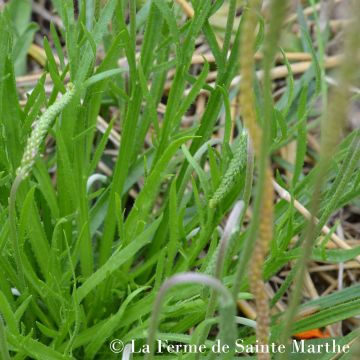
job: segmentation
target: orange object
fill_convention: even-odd
[[[321,338],[326,338],[330,337],[330,334],[327,330],[323,331],[319,330],[321,329],[313,329],[315,330],[310,330],[293,335],[294,338],[300,340],[316,339]]]

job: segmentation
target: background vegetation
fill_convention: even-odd
[[[125,0],[50,1],[11,0],[0,4],[0,359],[129,359],[129,353],[114,354],[108,346],[113,338],[127,343],[134,339],[138,347],[159,338],[178,344],[213,344],[217,338],[228,344],[241,337],[246,344],[289,341],[290,336],[320,345],[335,337],[339,344],[350,344],[353,351],[340,359],[358,359],[360,301],[359,268],[360,257],[359,216],[360,175],[359,171],[360,143],[358,101],[358,22],[351,20],[360,14],[357,0],[349,11],[350,1],[209,1]],[[197,354],[157,354],[163,358],[197,359]],[[314,358],[310,355],[291,354],[291,359]],[[322,353],[316,359],[333,359],[335,355]],[[220,358],[235,358],[231,352]]]

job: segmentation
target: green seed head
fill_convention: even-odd
[[[223,177],[219,186],[216,190],[212,198],[209,202],[209,207],[214,209],[231,190],[233,185],[235,184],[244,168],[246,165],[247,143],[247,137],[245,133],[242,133],[239,140],[234,152],[234,156],[231,160],[228,168]]]
[[[67,87],[68,91],[56,102],[47,109],[44,113],[35,123],[33,131],[28,139],[27,143],[21,162],[20,166],[17,170],[17,175],[22,177],[24,179],[29,175],[32,167],[33,167],[41,145],[48,132],[49,129],[57,115],[60,113],[71,100],[75,93],[75,88],[73,84],[69,83]]]

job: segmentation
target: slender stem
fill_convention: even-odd
[[[262,181],[262,196],[260,213],[259,238],[256,242],[252,258],[253,267],[250,271],[249,277],[251,290],[254,295],[257,311],[257,337],[261,345],[269,343],[270,329],[270,309],[263,274],[264,263],[273,237],[273,206],[274,190],[272,184],[272,171],[270,155],[271,133],[271,124],[273,120],[273,107],[271,71],[273,66],[282,29],[282,24],[284,20],[286,12],[287,4],[287,0],[272,0],[271,5],[269,27],[265,38],[263,66],[264,72],[264,116],[262,124],[262,130],[260,147],[259,151],[254,144],[255,150],[259,155],[259,177]],[[259,360],[265,360],[270,359],[269,353],[258,353]]]
[[[221,279],[223,270],[224,263],[226,256],[227,251],[230,245],[231,240],[233,235],[235,231],[239,231],[239,219],[243,212],[244,206],[244,201],[238,201],[231,212],[226,224],[224,232],[220,242],[219,249],[216,262],[215,276],[217,279]]]
[[[260,127],[257,117],[255,97],[253,88],[255,57],[255,35],[254,30],[258,24],[258,13],[262,2],[258,0],[249,0],[249,10],[247,11],[241,41],[241,72],[242,80],[240,86],[240,102],[244,123],[249,132],[258,161],[258,177],[256,197],[254,207],[254,214],[246,242],[246,247],[242,253],[237,273],[235,277],[234,292],[236,294],[240,285],[239,280],[243,278],[243,274],[248,262],[248,255],[252,253],[252,266],[249,273],[251,290],[254,295],[257,311],[257,339],[262,346],[269,342],[269,333],[270,313],[267,295],[263,278],[263,266],[273,235],[273,202],[272,171],[270,159],[271,127],[273,108],[271,86],[271,69],[275,58],[277,45],[281,32],[281,25],[284,18],[287,1],[273,0],[271,5],[271,19],[265,42],[263,67],[264,71],[264,118]],[[258,353],[259,360],[271,359],[268,353]]]
[[[235,20],[236,10],[237,0],[230,0],[229,3],[229,7],[227,20],[224,39],[223,46],[223,53],[224,61],[226,61],[228,52],[230,47],[231,37],[231,36],[233,32],[234,18]]]
[[[224,264],[227,253],[233,238],[233,234],[239,231],[239,221],[242,214],[243,213],[244,203],[243,201],[238,201],[235,205],[232,211],[226,224],[224,232],[220,242],[216,256],[215,275],[215,279],[221,280],[222,277]],[[214,289],[211,293],[207,308],[207,310],[205,318],[208,319],[213,317],[215,311],[217,295]],[[209,326],[205,326],[203,331],[199,338],[198,345],[203,344],[209,333],[210,329],[210,324]],[[199,352],[195,357],[198,360],[200,356]]]
[[[136,44],[136,0],[129,0],[129,4],[130,22],[130,37],[132,41],[132,45],[135,52]]]
[[[153,358],[154,350],[154,344],[156,337],[156,332],[163,302],[164,302],[165,296],[170,289],[176,285],[194,283],[209,286],[222,295],[222,301],[224,307],[235,306],[232,296],[228,289],[218,280],[209,276],[203,274],[193,273],[180,273],[166,280],[161,287],[157,296],[151,317],[150,322],[148,333],[147,343],[151,352],[145,356],[145,360],[149,360]],[[229,320],[232,321],[233,319]]]
[[[257,309],[257,338],[260,344],[264,345],[268,343],[269,323],[269,310],[265,285],[262,278],[262,271],[267,249],[272,237],[272,194],[271,177],[272,177],[270,165],[267,155],[268,150],[266,137],[257,120],[255,100],[253,89],[254,74],[255,36],[254,30],[257,26],[258,22],[258,11],[261,5],[261,1],[257,0],[249,0],[249,9],[247,12],[241,42],[242,55],[241,62],[241,68],[242,80],[240,88],[240,103],[242,110],[243,119],[245,126],[248,130],[253,143],[255,153],[258,158],[259,179],[257,186],[257,196],[255,201],[254,214],[255,214],[249,231],[247,244],[251,244],[255,243],[252,259],[252,265],[250,275],[251,290],[254,295]],[[248,258],[244,258],[244,251],[241,258],[243,268],[248,262]],[[269,359],[269,354],[258,354],[259,359]],[[254,247],[249,245],[248,252]],[[234,285],[234,293],[238,292]],[[255,240],[259,232],[259,239]]]
[[[22,175],[18,174],[15,179],[12,185],[9,198],[9,211],[10,233],[10,237],[12,241],[15,257],[17,267],[17,271],[20,279],[20,284],[24,289],[25,285],[25,279],[21,256],[17,228],[16,203],[16,199],[17,191],[23,179]]]

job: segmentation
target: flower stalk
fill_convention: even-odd
[[[256,327],[257,338],[260,344],[267,344],[269,335],[269,306],[265,286],[262,275],[262,271],[265,258],[269,244],[272,238],[272,202],[273,196],[272,191],[271,180],[272,176],[268,161],[265,161],[265,175],[262,187],[262,204],[260,219],[262,219],[258,232],[258,236],[253,253],[251,271],[249,275],[251,290],[254,296],[257,310],[257,329]],[[254,92],[253,87],[254,79],[255,49],[254,45],[256,40],[254,31],[258,24],[258,10],[261,4],[260,0],[250,0],[248,9],[246,15],[241,42],[241,74],[240,95],[239,99],[243,121],[249,133],[253,146],[256,157],[261,158],[262,147],[263,143],[263,132],[257,120]],[[264,360],[269,358],[267,354],[259,354],[259,359]]]
[[[269,343],[270,312],[263,274],[263,267],[273,236],[273,203],[274,193],[272,183],[272,171],[270,157],[270,127],[273,109],[271,87],[271,71],[276,53],[277,45],[281,32],[282,22],[286,13],[287,1],[273,0],[271,6],[271,19],[265,41],[263,66],[264,70],[264,101],[265,115],[261,126],[257,119],[255,98],[253,89],[254,83],[255,49],[256,35],[254,30],[258,25],[259,11],[263,2],[259,0],[249,0],[241,41],[241,77],[239,101],[244,124],[249,133],[257,162],[258,172],[257,197],[254,208],[254,217],[247,241],[251,253],[251,244],[255,242],[251,260],[252,264],[249,278],[251,290],[254,296],[257,310],[257,338],[260,344],[265,345]],[[269,354],[257,354],[260,360],[270,360]],[[236,292],[239,284],[235,282],[234,290]],[[243,276],[236,275],[237,280]],[[239,266],[241,273],[243,267]]]
[[[40,118],[36,121],[35,126],[28,139],[27,143],[20,165],[16,171],[16,176],[11,188],[9,199],[9,211],[10,233],[10,238],[12,239],[16,263],[20,280],[20,285],[23,289],[25,285],[25,280],[18,237],[16,221],[16,194],[21,183],[29,176],[32,169],[39,154],[40,148],[52,124],[55,119],[74,97],[76,89],[72,83],[69,83],[67,87],[67,92],[56,102],[48,108]]]

